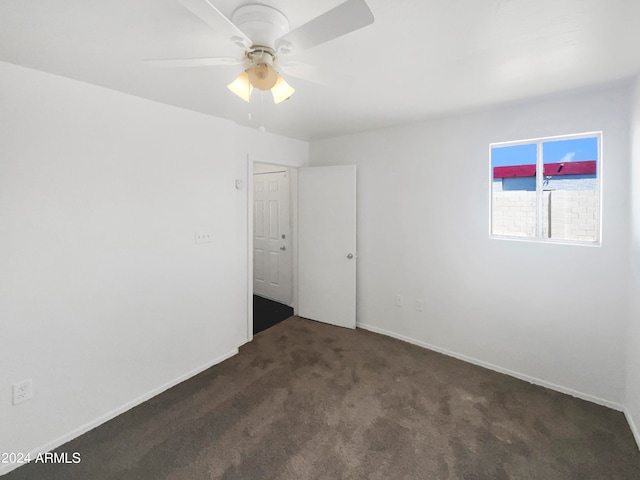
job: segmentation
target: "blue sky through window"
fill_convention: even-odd
[[[556,141],[543,143],[543,147],[544,163],[555,163],[576,161],[597,160],[597,153],[598,149],[596,136],[590,138],[586,138]]]
[[[493,147],[491,150],[491,155],[492,167],[535,164],[537,157],[537,152],[536,144],[524,144],[522,145],[518,145],[498,147]]]

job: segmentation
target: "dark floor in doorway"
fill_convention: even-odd
[[[293,308],[281,303],[255,295],[253,297],[253,333],[254,335],[263,331],[292,316],[293,316]]]

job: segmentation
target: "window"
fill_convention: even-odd
[[[517,237],[535,240],[595,244],[600,243],[600,208],[601,132],[511,142],[490,144],[492,184],[491,213],[491,236],[496,237]]]

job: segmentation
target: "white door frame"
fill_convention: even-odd
[[[289,177],[290,185],[290,218],[291,228],[292,270],[293,302],[294,314],[298,312],[298,307],[297,303],[298,299],[298,263],[297,259],[298,245],[297,205],[298,185],[298,167],[288,165],[249,156],[248,155],[247,160],[247,257],[247,341],[251,341],[253,337],[253,261],[254,257],[253,246],[253,225],[254,219],[253,212],[254,188],[253,175],[255,163],[271,165],[288,169],[290,173]]]

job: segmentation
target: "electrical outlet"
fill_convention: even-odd
[[[395,299],[395,305],[398,306],[402,306],[403,304],[403,300],[401,295],[400,294],[396,294]]]
[[[420,311],[419,312],[423,311],[424,307],[424,301],[421,299],[416,299],[415,307],[416,311]]]
[[[210,232],[196,232],[195,235],[195,242],[196,244],[213,242],[213,234]]]
[[[33,398],[33,386],[32,379],[26,379],[13,385],[13,405],[17,405],[26,401]]]

